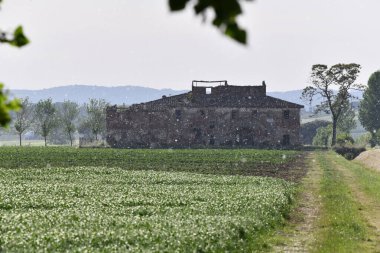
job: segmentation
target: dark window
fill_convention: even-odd
[[[289,110],[285,110],[283,111],[284,119],[289,119],[290,113],[290,111]]]
[[[290,136],[288,135],[283,135],[283,137],[282,144],[285,145],[290,145]]]
[[[233,119],[233,120],[238,118],[238,111],[236,110],[232,110],[231,115],[231,119]]]
[[[258,110],[253,110],[252,112],[252,116],[255,117],[258,115]]]
[[[194,128],[193,131],[195,134],[195,139],[196,141],[200,141],[202,138],[202,133],[201,129],[197,128]]]
[[[209,145],[214,145],[215,143],[215,137],[212,135],[211,134],[209,141]]]
[[[215,127],[214,123],[213,125],[212,123],[209,127],[210,129],[214,129]]]
[[[182,111],[180,110],[175,110],[175,116],[177,120],[181,120],[182,115]]]
[[[205,111],[204,110],[200,110],[200,112],[201,116],[205,116]]]

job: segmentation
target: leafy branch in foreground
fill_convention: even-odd
[[[0,83],[0,126],[7,126],[11,120],[10,111],[16,111],[21,108],[19,100],[9,100],[7,92],[4,89],[4,85]],[[7,44],[17,47],[21,47],[27,45],[29,42],[28,38],[24,34],[22,26],[18,26],[13,33],[9,33],[4,31],[0,28],[0,43]],[[0,4],[4,1],[0,0]]]
[[[241,5],[242,0],[221,0],[217,1],[213,0],[198,0],[194,1],[188,0],[169,0],[169,6],[171,11],[181,11],[186,8],[187,4],[190,2],[194,2],[193,9],[196,15],[201,15],[205,21],[206,17],[207,10],[212,10],[214,13],[214,17],[211,23],[227,36],[238,42],[243,44],[247,44],[247,34],[246,30],[240,27],[238,23],[237,18],[243,13]],[[252,0],[244,0],[247,1],[254,1]]]
[[[0,85],[0,126],[7,126],[10,121],[11,121],[11,117],[10,112],[19,110],[21,107],[20,101],[17,99],[10,100],[8,96],[8,92],[4,90],[4,86],[1,82]]]

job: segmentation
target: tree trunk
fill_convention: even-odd
[[[337,131],[337,121],[334,117],[333,119],[333,123],[332,136],[332,145],[333,147],[336,143]]]
[[[19,133],[19,145],[22,146],[22,135],[23,134]]]
[[[69,135],[71,147],[73,146],[71,133],[69,133]]]
[[[45,146],[46,148],[47,144],[47,138],[48,137],[44,136]]]

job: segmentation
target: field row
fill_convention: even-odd
[[[261,175],[260,172],[270,173],[274,170],[282,169],[285,171],[288,164],[294,162],[300,154],[298,151],[264,150],[250,150],[246,149],[236,150],[211,150],[207,149],[203,150],[183,150],[179,149],[143,150],[109,149],[82,149],[58,147],[0,147],[0,167],[7,168],[27,168],[88,166],[98,166],[138,170],[153,170],[180,171],[204,173],[223,174]]]

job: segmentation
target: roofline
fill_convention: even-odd
[[[294,105],[300,108],[304,108],[304,105],[299,104],[291,102],[281,99],[266,95],[268,96],[266,97],[269,97],[273,99],[281,101],[289,104]]]

